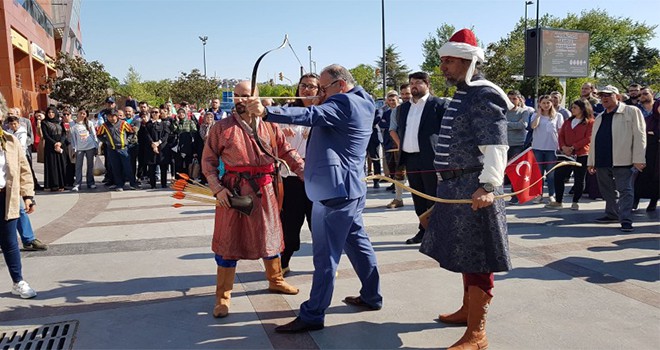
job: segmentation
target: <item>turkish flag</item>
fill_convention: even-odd
[[[522,189],[527,188],[526,190],[517,195],[518,199],[521,204],[533,199],[543,193],[543,181],[540,181],[532,187],[526,188],[542,177],[541,173],[533,152],[531,148],[529,148],[510,160],[505,170],[506,175],[509,177],[513,190],[517,192]]]

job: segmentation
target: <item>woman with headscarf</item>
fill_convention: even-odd
[[[56,108],[51,106],[46,111],[46,118],[41,124],[41,128],[44,139],[44,189],[52,191],[64,191],[65,183],[66,161],[64,152],[66,151],[66,135],[64,130]]]

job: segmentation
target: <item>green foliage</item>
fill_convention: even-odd
[[[171,89],[172,97],[175,102],[186,101],[199,107],[207,106],[213,97],[217,97],[221,95],[219,86],[220,82],[218,79],[205,77],[198,69],[194,69],[189,73],[182,72],[173,83]]]
[[[117,94],[123,97],[127,97],[130,96],[134,99],[138,101],[147,100],[153,99],[153,96],[149,96],[147,92],[143,83],[142,83],[140,74],[136,71],[134,67],[130,66],[127,74],[124,80],[122,85],[120,85],[116,91]]]
[[[295,87],[288,85],[272,85],[267,83],[265,84],[258,84],[259,94],[260,96],[281,97],[293,97],[295,94]],[[283,104],[286,100],[275,100],[275,104]]]
[[[424,61],[421,66],[421,69],[429,73],[433,72],[440,64],[440,58],[437,53],[437,51],[443,44],[449,40],[456,30],[454,26],[446,23],[444,23],[439,27],[437,28],[434,36],[429,33],[429,37],[422,42],[422,48],[424,59]]]
[[[430,76],[430,85],[431,93],[436,96],[443,97],[452,97],[456,90],[456,86],[449,86],[446,81],[438,65],[432,69],[432,70],[428,72]]]
[[[157,81],[149,81],[141,82],[148,97],[142,99],[138,99],[139,101],[146,100],[150,106],[159,106],[165,103],[169,100],[172,95],[172,81],[168,79],[165,79]]]
[[[352,69],[348,69],[358,85],[362,86],[368,93],[373,94],[375,93],[377,89],[382,92],[382,88],[379,90],[378,81],[380,80],[375,74],[375,68],[369,65],[365,64],[361,64]]]
[[[397,90],[400,85],[408,81],[408,75],[410,72],[409,68],[405,65],[400,57],[400,53],[396,51],[396,46],[389,44],[385,50],[386,84],[387,90],[393,89]],[[378,67],[383,67],[383,58],[381,55],[376,62]],[[382,86],[382,77],[376,78]],[[382,94],[377,97],[382,97]]]
[[[49,78],[45,84],[41,86],[41,90],[51,90],[50,97],[64,104],[82,108],[93,108],[99,105],[103,104],[104,99],[108,96],[111,85],[111,75],[105,71],[103,65],[97,61],[87,62],[84,58],[77,56],[71,56],[64,53],[59,55],[55,63],[55,67],[60,74],[55,78]]]
[[[660,90],[660,58],[656,57],[655,62],[651,68],[647,69],[647,73],[648,85],[652,88],[654,92],[659,92]]]

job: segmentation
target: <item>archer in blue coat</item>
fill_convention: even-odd
[[[343,302],[364,309],[377,310],[382,307],[382,297],[380,293],[378,268],[373,247],[364,229],[362,214],[365,205],[366,189],[364,168],[367,144],[371,135],[375,105],[373,100],[363,88],[355,85],[354,79],[346,68],[338,65],[330,65],[322,71],[319,81],[322,104],[305,108],[299,107],[264,107],[258,98],[251,98],[247,106],[250,112],[272,122],[312,126],[306,152],[304,180],[307,196],[313,201],[312,226],[314,272],[310,298],[301,305],[299,316],[290,323],[276,328],[276,332],[291,333],[323,329],[325,312],[330,304],[334,286],[335,274],[343,249],[348,257],[362,284],[359,296],[347,297]]]

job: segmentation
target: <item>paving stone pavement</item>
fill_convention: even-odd
[[[0,271],[0,334],[74,320],[73,349],[352,349],[445,348],[461,337],[464,328],[447,326],[435,321],[439,312],[455,311],[461,301],[461,276],[439,268],[436,262],[418,252],[418,246],[402,243],[416,232],[416,219],[409,194],[402,209],[385,210],[393,194],[370,188],[364,218],[378,258],[384,307],[378,312],[358,312],[340,301],[347,295],[357,295],[360,285],[347,259],[341,260],[332,303],[327,313],[325,330],[296,335],[275,334],[274,327],[292,319],[310,291],[312,267],[310,233],[303,229],[301,250],[294,255],[288,281],[302,289],[296,296],[268,294],[262,261],[240,261],[229,317],[215,320],[210,314],[214,303],[215,265],[210,248],[213,225],[213,210],[202,207],[172,208],[168,190],[109,192],[104,190],[38,194],[38,212],[31,216],[38,237],[51,245],[46,252],[22,252],[24,276],[39,294],[35,299],[24,300],[11,296],[9,274]],[[540,204],[507,207],[513,270],[496,275],[495,295],[489,311],[487,325],[490,349],[660,349],[660,229],[657,212],[638,211],[635,215],[635,233],[621,233],[616,225],[595,224],[592,220],[602,215],[604,202],[584,200],[580,211],[543,209]]]

